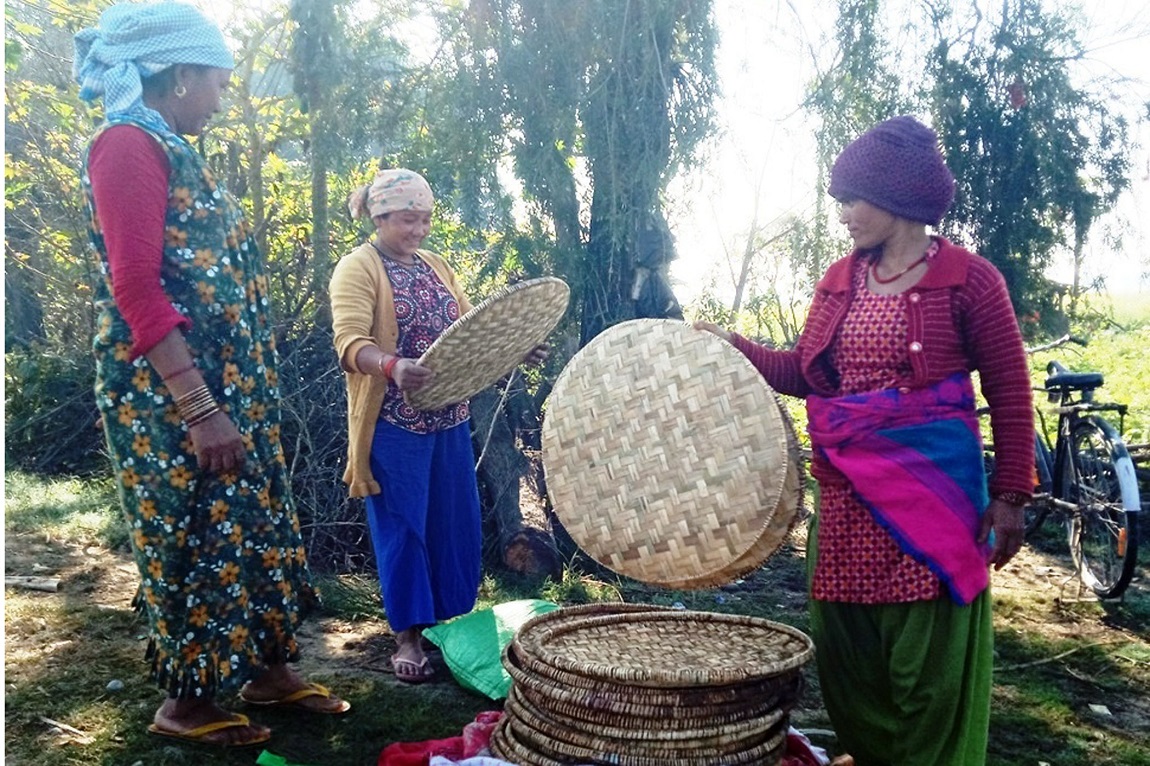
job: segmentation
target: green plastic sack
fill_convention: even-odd
[[[458,683],[464,688],[475,691],[494,700],[506,698],[511,685],[511,678],[502,666],[501,653],[510,642],[519,628],[532,617],[557,609],[559,605],[545,600],[526,599],[498,604],[490,608],[478,610],[445,623],[425,629],[422,634],[441,650],[445,661]]]

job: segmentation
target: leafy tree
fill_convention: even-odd
[[[475,81],[478,122],[489,127],[484,134],[499,145],[509,140],[515,171],[540,228],[552,232],[559,271],[572,280],[581,309],[581,343],[613,323],[636,316],[632,292],[651,271],[663,271],[671,256],[660,196],[675,171],[692,163],[696,149],[711,129],[715,81],[713,55],[716,38],[709,1],[614,2],[606,0],[563,5],[543,0],[481,0],[453,19],[460,38],[467,46],[457,58],[483,77]],[[654,262],[640,263],[643,235],[659,253]],[[506,114],[501,133],[492,116]]]
[[[1128,185],[1127,124],[1106,102],[1102,85],[1075,85],[1071,69],[1084,55],[1070,11],[1049,8],[1038,0],[1004,0],[996,13],[985,13],[975,4],[959,6],[923,0],[915,6],[923,19],[907,21],[916,45],[924,37],[936,41],[926,58],[893,48],[884,39],[877,0],[840,0],[836,36],[838,59],[813,85],[806,106],[820,116],[818,186],[825,188],[831,162],[846,142],[879,120],[901,113],[929,114],[941,140],[947,162],[959,182],[955,204],[943,222],[942,232],[989,258],[1005,276],[1026,333],[1064,329],[1065,319],[1059,304],[1064,290],[1043,276],[1057,251],[1070,251],[1080,267],[1085,242],[1094,224]],[[812,282],[825,267],[824,250],[815,248],[809,260]],[[828,218],[821,193],[815,218],[817,241],[829,241],[819,224]],[[1067,308],[1074,315],[1083,284],[1071,285]]]
[[[989,23],[979,15],[959,20],[947,7],[932,8],[932,23],[938,32],[927,70],[932,79],[931,103],[948,162],[960,184],[955,204],[946,222],[946,230],[967,238],[976,250],[996,264],[1007,280],[1016,309],[1029,329],[1062,329],[1056,306],[1058,288],[1042,276],[1058,249],[1070,249],[1080,263],[1083,243],[1100,214],[1113,205],[1128,183],[1127,124],[1109,109],[1100,95],[1073,84],[1070,66],[1085,55],[1070,17],[1046,10],[1038,0],[1004,0],[999,16]],[[1070,311],[1073,315],[1081,285],[1071,287]]]

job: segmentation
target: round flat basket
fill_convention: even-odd
[[[703,577],[664,583],[664,587],[680,590],[693,590],[713,587],[736,580],[763,565],[779,548],[799,519],[803,500],[803,477],[801,469],[800,447],[790,415],[779,402],[779,408],[786,425],[786,438],[788,453],[788,464],[782,492],[775,512],[766,528],[748,551],[726,567]]]
[[[504,708],[529,723],[535,729],[571,743],[588,745],[592,740],[617,740],[619,748],[654,749],[701,755],[706,751],[721,752],[740,750],[762,741],[788,712],[780,709],[773,709],[762,715],[731,723],[705,723],[655,729],[648,726],[646,721],[620,716],[608,722],[593,723],[564,715],[555,709],[534,703],[512,685]]]
[[[760,618],[704,612],[675,611],[610,615],[576,620],[540,631],[534,654],[544,663],[573,674],[633,685],[661,688],[722,685],[776,677],[803,667],[815,653],[811,639],[795,628]]]
[[[542,456],[549,493],[556,515],[574,541],[593,559],[620,574],[653,584],[711,579],[748,553],[766,530],[778,508],[790,461],[785,424],[771,388],[741,352],[712,334],[673,320],[634,320],[611,327],[596,337],[570,361],[556,382],[548,400],[542,435]]]
[[[742,720],[752,715],[764,705],[791,707],[801,691],[801,670],[786,671],[760,679],[720,685],[665,686],[651,687],[584,675],[563,670],[524,654],[509,646],[504,652],[503,663],[514,683],[528,693],[553,697],[568,692],[560,699],[582,706],[589,712],[597,710],[639,718],[652,718],[662,714],[674,714],[686,718],[724,719],[728,721]]]
[[[712,751],[696,754],[676,754],[669,751],[636,747],[633,743],[610,741],[601,739],[583,744],[574,744],[534,728],[516,715],[514,709],[501,719],[502,727],[501,736],[504,743],[517,745],[523,749],[514,751],[522,758],[522,751],[532,754],[527,758],[542,756],[543,761],[554,759],[561,763],[594,764],[612,764],[616,766],[735,766],[741,764],[760,764],[777,762],[785,743],[786,725],[781,721],[769,735],[758,742],[737,750],[721,753]]]
[[[561,319],[568,306],[570,290],[565,281],[552,277],[543,277],[506,286],[478,304],[447,328],[419,359],[419,364],[435,371],[433,380],[417,391],[405,392],[405,399],[413,407],[423,410],[435,410],[463,401],[493,384],[516,367],[530,351],[545,340]]]

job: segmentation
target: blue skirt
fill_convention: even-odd
[[[383,490],[367,499],[367,514],[386,616],[395,633],[417,626],[429,626],[473,610],[481,575],[481,527],[480,510],[469,424],[465,422],[447,430],[426,434],[414,433],[381,420],[376,425],[371,452],[371,470]]]

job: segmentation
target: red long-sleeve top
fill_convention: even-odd
[[[935,383],[960,370],[979,371],[981,391],[990,407],[996,469],[990,483],[991,496],[1004,492],[1032,492],[1034,488],[1034,428],[1030,377],[1021,335],[1003,277],[990,262],[939,237],[940,251],[920,282],[906,292],[907,349],[912,371],[902,385],[915,388]],[[839,376],[830,363],[830,350],[851,303],[853,263],[866,255],[857,251],[832,265],[817,286],[804,329],[794,349],[786,351],[769,349],[732,332],[732,341],[778,392],[798,396],[839,396]]]
[[[89,152],[88,170],[100,226],[104,237],[115,304],[131,330],[133,358],[145,354],[175,328],[190,329],[191,321],[175,309],[163,289],[161,274],[166,216],[168,207],[170,163],[162,146],[144,131],[132,125],[116,125],[107,129],[97,137]]]

